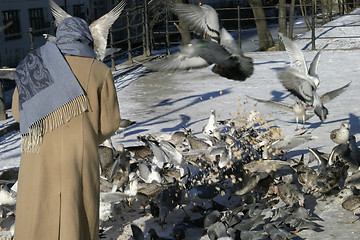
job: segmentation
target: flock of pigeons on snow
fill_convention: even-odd
[[[140,146],[125,147],[121,144],[115,148],[109,138],[98,148],[101,170],[101,196],[100,215],[102,226],[124,212],[119,213],[115,209],[130,207],[136,202],[140,202],[151,214],[160,227],[169,223],[169,214],[174,211],[181,211],[183,216],[172,229],[171,236],[159,237],[155,228],[141,227],[131,223],[132,239],[141,240],[147,235],[152,239],[187,239],[188,229],[197,228],[210,239],[290,239],[296,237],[297,232],[307,229],[317,232],[323,231],[322,219],[312,211],[311,199],[316,199],[333,197],[341,193],[345,196],[342,204],[343,208],[358,214],[360,209],[360,151],[357,146],[355,137],[349,134],[350,124],[343,122],[340,128],[331,132],[330,138],[336,145],[330,153],[323,153],[315,149],[309,149],[309,159],[287,159],[286,151],[313,139],[312,135],[301,133],[291,137],[283,137],[279,128],[272,125],[257,111],[239,114],[234,119],[218,120],[213,110],[202,132],[205,139],[197,137],[188,128],[171,134],[167,133],[155,133],[137,137],[144,144]],[[208,36],[209,40],[195,39],[168,58],[146,63],[145,67],[151,70],[169,72],[209,66],[214,64],[212,71],[226,78],[243,81],[252,75],[254,69],[252,59],[245,56],[233,38],[222,25],[219,16],[213,8],[207,5],[199,6],[177,3],[171,8],[196,34]],[[280,35],[290,57],[292,65],[278,72],[278,76],[284,87],[299,99],[294,105],[254,98],[260,102],[294,111],[297,125],[295,130],[299,130],[297,121],[302,120],[303,124],[310,116],[306,114],[306,109],[312,109],[321,121],[325,121],[328,111],[324,105],[345,91],[351,83],[320,96],[315,92],[320,82],[317,72],[317,67],[321,51],[317,53],[308,70],[304,56],[299,47],[288,38]],[[109,29],[124,9],[126,0],[122,0],[115,8],[91,24],[90,29],[95,41],[95,51],[98,59],[103,60],[106,54],[106,42]],[[0,175],[0,202],[3,220],[12,216],[17,193],[12,189],[8,189],[17,179],[17,170],[4,170]],[[50,0],[50,7],[57,23],[70,15]],[[123,118],[119,131],[122,136],[125,128],[136,123]],[[102,235],[106,237],[107,229],[102,229]],[[54,40],[52,36],[47,36],[48,40]]]

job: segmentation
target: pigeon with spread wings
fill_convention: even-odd
[[[222,27],[221,21],[215,9],[208,5],[197,6],[188,4],[177,3],[172,6],[170,10],[177,14],[196,34],[201,35],[205,34],[209,36],[212,43],[208,45],[205,57],[199,56],[184,57],[184,46],[175,57],[170,57],[169,62],[165,65],[171,64],[174,68],[171,69],[181,70],[194,68],[205,67],[211,64],[216,64],[212,69],[212,71],[221,76],[231,79],[244,81],[245,79],[253,74],[253,62],[252,58],[244,56],[242,51],[234,39],[225,28]],[[214,59],[217,54],[221,54],[221,52],[226,52],[226,57],[219,61],[209,62],[209,58]],[[167,70],[163,66],[157,70]],[[157,69],[151,68],[153,70]]]
[[[94,40],[94,49],[97,59],[102,60],[106,57],[106,49],[108,34],[110,28],[120,15],[126,4],[126,0],[123,0],[117,4],[113,9],[101,17],[90,24],[89,26],[92,36]],[[49,4],[52,13],[55,19],[55,24],[57,25],[64,19],[72,16],[66,12],[56,4],[53,0],[49,0]]]
[[[324,94],[320,97],[316,92],[317,88],[313,80],[306,75],[302,73],[291,67],[289,67],[278,72],[278,77],[283,86],[290,92],[304,102],[309,106],[313,107],[315,114],[319,117],[321,121],[325,121],[328,114],[328,109],[323,105],[326,103],[337,97],[347,89],[351,83],[351,82],[339,88]]]
[[[155,71],[170,72],[206,67],[214,63],[215,65],[212,70],[213,72],[229,79],[243,81],[250,76],[247,69],[243,67],[247,65],[243,63],[243,59],[235,56],[226,50],[224,47],[217,43],[212,41],[205,41],[200,39],[196,39],[191,41],[188,45],[181,47],[180,51],[167,58],[157,60],[145,63],[144,65],[147,69]]]
[[[292,40],[283,35],[284,34],[279,33],[280,38],[281,38],[283,43],[290,58],[291,63],[291,67],[292,67],[296,69],[302,74],[306,76],[314,82],[316,88],[319,86],[320,82],[317,72],[321,51],[322,50],[318,51],[310,65],[310,68],[308,69],[304,55],[299,46],[295,44]]]

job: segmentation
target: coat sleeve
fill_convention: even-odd
[[[18,122],[19,122],[19,97],[17,88],[16,86],[12,97],[12,114],[14,119]]]
[[[120,123],[120,113],[117,95],[114,84],[114,80],[110,68],[106,74],[104,83],[100,92],[100,123],[98,136],[99,144],[101,143],[114,134],[118,128]]]

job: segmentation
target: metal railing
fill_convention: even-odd
[[[178,30],[173,23],[178,23],[177,16],[167,9],[168,4],[164,4],[166,10],[162,9],[164,14],[156,24],[152,23],[152,28],[149,27],[153,17],[149,12],[147,1],[143,0],[145,4],[131,8],[126,8],[118,21],[119,24],[115,25],[110,32],[108,42],[108,46],[115,48],[121,48],[121,50],[106,58],[104,62],[110,62],[113,67],[121,61],[129,60],[132,61],[134,56],[142,55],[149,56],[152,50],[156,50],[165,49],[167,54],[170,54],[172,47],[180,44],[181,37]],[[358,6],[357,1],[353,0],[352,2],[346,1],[340,1],[336,4],[323,6],[321,1],[311,1],[304,5],[294,5],[296,17],[304,19],[304,25],[295,25],[293,31],[300,32],[312,31],[311,38],[312,49],[315,49],[315,44],[318,39],[331,38],[335,37],[316,36],[315,29],[320,26],[327,28],[348,27],[346,26],[333,26],[330,24],[324,26],[325,23],[352,10]],[[259,41],[256,33],[266,29],[256,29],[255,24],[256,18],[254,18],[251,7],[247,6],[236,6],[225,8],[216,8],[226,29],[237,39],[240,47],[249,42],[257,46]],[[31,50],[37,45],[37,41],[44,40],[35,33],[45,33],[54,34],[55,28],[47,28],[36,30],[29,29],[29,31],[10,35],[4,35],[4,32],[0,33],[0,38],[20,37],[29,39],[29,50],[8,52],[0,56],[0,67],[10,62],[13,67]],[[276,31],[273,35],[274,40],[277,41],[277,36],[278,10],[279,6],[263,6],[269,28]],[[286,15],[287,27],[289,27],[290,18]],[[290,13],[290,5],[286,5],[286,11]],[[330,8],[332,13],[327,16],[323,13],[329,12]],[[307,12],[306,16],[302,16],[300,12]],[[359,36],[347,36],[353,38],[359,38]]]

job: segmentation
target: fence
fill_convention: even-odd
[[[113,67],[118,63],[126,59],[132,61],[133,57],[139,55],[149,56],[155,50],[165,49],[167,54],[170,54],[172,47],[180,44],[181,38],[178,29],[173,25],[178,22],[176,15],[170,12],[166,1],[161,2],[158,6],[153,6],[149,7],[146,0],[144,0],[144,4],[133,8],[126,8],[117,22],[120,23],[110,31],[108,42],[108,46],[115,48],[121,48],[121,50],[106,58],[104,62],[110,62]],[[288,30],[295,33],[311,31],[312,50],[315,49],[316,40],[326,38],[324,37],[315,37],[315,30],[317,26],[328,27],[341,27],[339,26],[324,26],[324,24],[336,17],[341,16],[348,13],[358,5],[356,0],[348,2],[339,0],[336,4],[326,5],[322,5],[322,1],[307,1],[307,3],[294,5],[295,18],[303,18],[304,24],[293,26],[293,18],[286,17]],[[251,44],[253,48],[245,49],[245,51],[258,51],[259,41],[257,37],[257,31],[265,31],[265,29],[255,29],[255,19],[252,12],[252,8],[246,5],[223,8],[216,8],[223,21],[225,27],[238,41],[240,47]],[[55,28],[48,28],[35,31],[31,29],[27,32],[12,35],[0,36],[0,38],[8,38],[20,35],[27,35],[29,40],[29,50],[33,49],[38,41],[44,41],[38,33],[43,33],[54,34]],[[268,25],[273,32],[273,38],[277,41],[277,24],[279,20],[278,14],[279,6],[265,6],[263,7]],[[18,62],[26,55],[27,51],[21,52],[13,52],[0,56],[0,66],[7,62]],[[286,12],[291,12],[291,5],[286,5]],[[7,58],[15,58],[15,61],[6,61]],[[353,38],[360,38],[356,36]]]
[[[113,67],[121,61],[128,60],[132,61],[134,56],[141,55],[149,56],[155,50],[166,49],[166,54],[170,54],[172,46],[179,46],[181,38],[178,30],[175,26],[178,21],[176,16],[169,11],[169,6],[167,1],[159,1],[160,5],[148,7],[147,0],[144,0],[144,4],[133,8],[126,8],[118,21],[118,26],[110,30],[108,42],[108,46],[122,49],[105,58],[104,62],[108,62]],[[322,5],[323,1],[311,1],[306,4],[278,6],[263,6],[268,26],[273,30],[273,37],[277,38],[279,20],[284,17],[279,16],[279,7],[286,8],[286,12],[296,13],[292,17],[286,16],[286,29],[291,37],[295,34],[304,32],[311,31],[311,37],[312,49],[315,49],[316,40],[327,38],[322,36],[316,37],[315,30],[318,25],[326,28],[347,27],[344,25],[340,26],[324,25],[335,18],[349,13],[358,6],[357,0],[349,1],[339,0],[334,4]],[[233,7],[221,8],[215,8],[222,19],[224,27],[237,39],[240,47],[250,45],[255,42],[254,48],[249,51],[258,50],[259,46],[259,40],[256,36],[258,31],[265,31],[269,29],[255,29],[255,22],[256,20],[253,15],[252,8],[246,5]],[[50,34],[55,34],[55,28],[48,28],[34,31],[30,28],[28,32],[2,36],[0,37],[9,39],[27,36],[29,40],[29,50],[34,49],[36,45],[39,45],[38,41],[46,42],[41,36],[43,33]],[[14,69],[4,70],[0,71],[0,120],[6,119],[4,100],[4,90],[3,88],[5,79],[12,79],[13,75]],[[13,67],[26,55],[28,51],[11,53],[0,56],[0,67],[6,58],[15,58],[15,63]],[[300,25],[294,26],[294,16],[303,19],[304,24]],[[360,38],[360,36],[345,36],[349,38]],[[352,27],[360,25],[351,24]]]

